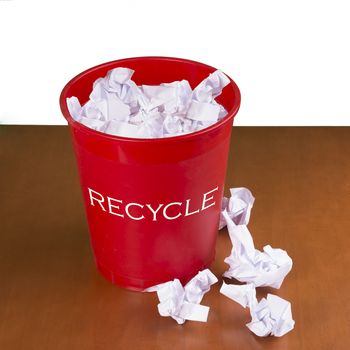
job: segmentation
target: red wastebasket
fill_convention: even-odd
[[[70,126],[90,233],[90,238],[97,268],[110,282],[129,289],[140,290],[178,277],[184,284],[199,271],[209,266],[215,257],[215,247],[233,119],[240,106],[240,91],[232,79],[217,99],[228,111],[228,115],[216,124],[191,134],[159,139],[140,139],[108,135],[86,127],[71,118],[65,99],[75,95],[83,105],[88,99],[94,81],[115,67],[125,67],[136,70],[132,78],[137,84],[158,85],[165,82],[187,79],[193,88],[216,69],[198,62],[178,58],[158,57],[136,57],[109,62],[89,69],[76,76],[64,88],[60,97],[61,109]]]

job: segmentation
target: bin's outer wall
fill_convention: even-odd
[[[70,122],[71,130],[90,233],[91,243],[98,269],[111,282],[130,289],[141,290],[150,286],[178,278],[185,283],[199,271],[209,266],[215,256],[215,247],[226,169],[233,118],[232,112],[220,126],[201,133],[158,141],[154,139],[138,141],[134,139],[118,137],[106,137],[75,122]],[[177,77],[170,80],[187,79],[195,85],[213,71],[211,67],[200,70],[200,77],[185,65],[189,73],[177,71]],[[134,217],[145,217],[139,220],[133,220],[125,213],[125,206],[129,203],[138,203],[129,209]],[[169,217],[181,216],[171,220],[162,215],[162,210],[168,203],[177,203],[168,207]],[[152,212],[146,207],[147,203],[155,209],[162,204],[155,221]],[[89,188],[94,191],[93,196],[102,200],[101,204],[90,198]],[[147,81],[148,84],[157,84],[168,80],[158,77],[159,81]],[[126,63],[113,65],[133,68],[137,71],[135,67]],[[80,96],[75,91],[75,96],[84,101],[84,94]],[[231,105],[223,103],[227,110]],[[210,208],[200,209],[214,203]],[[108,196],[112,205],[108,206]],[[212,196],[211,200],[202,202]],[[217,188],[209,194],[205,194]]]

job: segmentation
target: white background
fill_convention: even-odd
[[[48,1],[21,0],[0,1],[0,124],[66,124],[58,107],[59,93],[66,82],[81,71],[99,63],[125,57],[149,55],[174,56],[198,60],[221,69],[233,78],[240,87],[242,95],[242,107],[236,118],[236,125],[350,125],[350,1],[272,0],[201,0],[144,0]]]

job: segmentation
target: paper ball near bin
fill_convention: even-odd
[[[158,85],[165,82],[187,79],[192,88],[217,69],[201,63],[185,59],[165,57],[135,57],[108,62],[89,69],[74,77],[64,88],[60,97],[61,110],[70,127],[78,168],[90,234],[90,240],[98,270],[111,282],[125,288],[139,290],[177,278],[184,284],[199,271],[209,266],[215,257],[215,248],[233,119],[240,107],[240,91],[232,79],[216,100],[229,112],[224,118],[212,126],[193,133],[174,137],[151,139],[140,139],[109,135],[89,128],[77,122],[70,116],[65,99],[74,95],[83,103],[87,102],[95,80],[106,75],[109,70],[118,67],[125,67],[135,70],[133,78],[136,84]]]

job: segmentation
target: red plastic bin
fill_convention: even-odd
[[[186,59],[163,57],[135,57],[108,62],[89,69],[74,77],[64,88],[60,97],[61,110],[70,127],[78,167],[93,251],[98,270],[111,282],[128,289],[139,290],[177,278],[184,284],[199,271],[209,266],[215,257],[215,248],[233,118],[240,107],[240,91],[232,79],[217,99],[228,111],[228,115],[216,124],[191,134],[159,139],[140,139],[108,135],[86,127],[72,119],[67,108],[66,98],[76,96],[82,104],[87,101],[94,81],[115,67],[125,67],[136,70],[132,78],[137,84],[158,85],[165,82],[187,79],[193,88],[216,69],[210,66]]]

